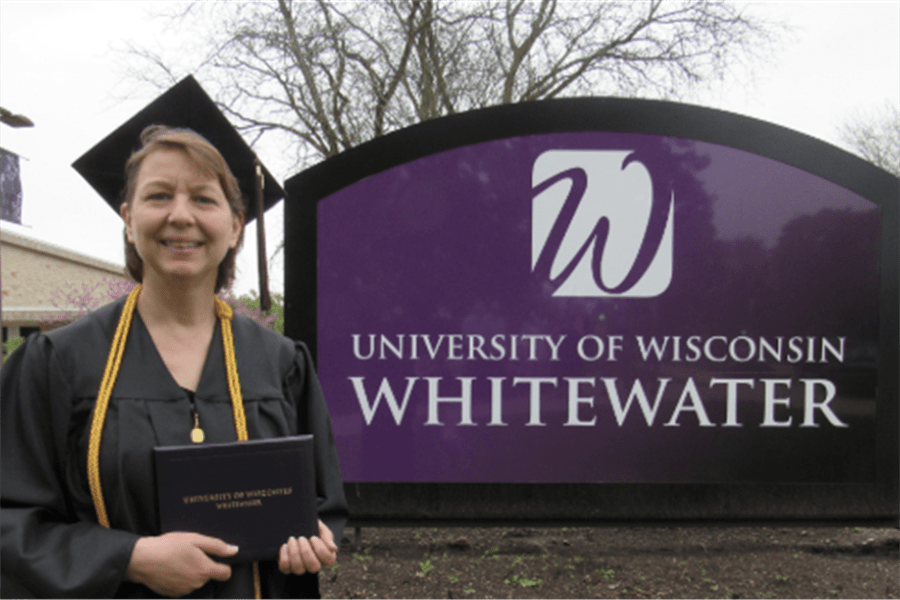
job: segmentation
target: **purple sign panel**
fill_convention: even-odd
[[[344,479],[361,482],[629,483],[756,482],[873,482],[876,477],[876,391],[878,383],[881,208],[876,204],[819,176],[753,153],[713,143],[650,134],[595,132],[540,133],[475,143],[415,159],[364,178],[318,201],[318,371],[332,417]]]

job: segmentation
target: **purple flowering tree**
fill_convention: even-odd
[[[42,328],[54,328],[73,321],[104,305],[130,293],[137,285],[132,281],[119,278],[105,278],[98,283],[67,284],[57,289],[50,298],[55,310],[46,314],[41,320]],[[231,306],[235,313],[249,317],[264,326],[283,333],[283,309],[278,298],[273,298],[273,308],[268,314],[260,310],[259,299],[255,293],[239,296],[235,295],[232,289],[228,288],[220,294],[220,298]]]

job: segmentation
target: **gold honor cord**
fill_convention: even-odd
[[[100,478],[99,459],[99,450],[105,418],[114,385],[121,365],[127,338],[141,288],[137,286],[129,295],[123,308],[110,349],[97,397],[90,432],[87,463],[89,484],[99,524],[109,529],[110,524],[103,497]],[[215,296],[216,312],[221,324],[222,336],[228,387],[231,399],[236,432],[238,441],[248,441],[248,433],[237,368],[231,324],[233,313],[231,307]],[[252,563],[255,598],[261,598],[261,583],[258,562]]]
[[[233,415],[238,441],[247,441],[248,437],[246,419],[242,399],[236,361],[231,323],[233,312],[230,306],[215,296],[217,315],[220,319],[228,387],[232,403]]]
[[[106,528],[110,527],[109,521],[102,493],[99,468],[99,453],[102,431],[109,402],[114,384],[118,374],[124,352],[125,344],[141,287],[137,286],[129,295],[123,308],[109,353],[97,397],[90,432],[87,463],[89,484],[99,523]]]

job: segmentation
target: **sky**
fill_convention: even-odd
[[[36,126],[18,130],[0,124],[0,146],[20,156],[23,191],[23,226],[3,222],[2,226],[113,263],[123,264],[122,221],[71,168],[72,162],[158,95],[158,91],[138,87],[124,78],[127,69],[137,61],[123,50],[129,44],[153,48],[175,44],[192,32],[165,30],[163,21],[149,18],[147,12],[159,8],[162,2],[0,0],[0,107],[29,117]],[[877,2],[785,2],[749,3],[755,13],[785,20],[794,28],[772,62],[759,69],[753,81],[729,81],[683,101],[747,115],[800,131],[841,147],[837,127],[856,113],[872,111],[887,102],[900,106],[900,0]],[[257,288],[255,258],[256,235],[253,227],[246,232],[245,249],[239,257],[235,289],[239,294]],[[282,183],[295,173],[274,147],[266,147],[265,140],[254,149],[276,178]],[[270,255],[284,235],[281,203],[266,214],[267,242]],[[273,292],[283,290],[282,261],[276,258],[270,275]]]

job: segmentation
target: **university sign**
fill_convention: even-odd
[[[715,111],[667,103],[604,99],[584,99],[501,107],[424,123],[362,146],[289,179],[286,232],[288,333],[311,342],[332,418],[345,481],[359,484],[396,485],[488,484],[494,486],[561,484],[591,495],[608,486],[656,484],[671,490],[705,486],[855,486],[882,499],[881,511],[896,512],[898,180],[827,145],[771,125]]]

